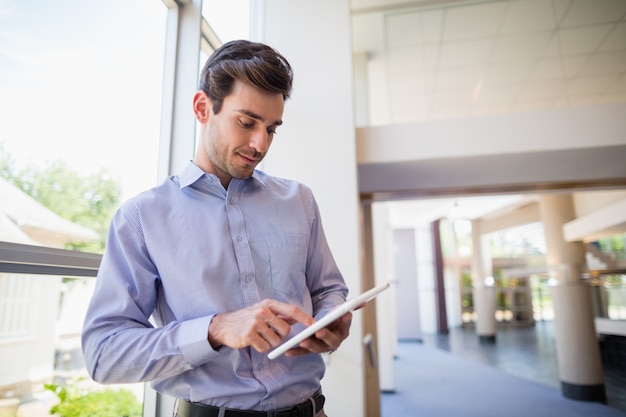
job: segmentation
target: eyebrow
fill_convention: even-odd
[[[253,112],[246,109],[235,109],[235,111],[242,113],[247,116],[253,119],[258,120],[265,123],[265,119],[259,115]],[[277,120],[271,125],[279,126],[283,124],[283,120]]]

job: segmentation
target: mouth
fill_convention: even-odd
[[[240,153],[241,154],[238,154],[243,161],[247,164],[250,165],[256,165],[260,162],[261,158],[260,157],[250,156],[245,155]]]

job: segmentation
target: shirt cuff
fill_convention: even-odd
[[[208,331],[210,323],[214,316],[212,315],[181,322],[178,335],[178,345],[181,352],[188,362],[196,366],[203,364],[219,353],[212,348],[208,340]]]

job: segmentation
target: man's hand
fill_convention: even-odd
[[[208,335],[208,341],[215,350],[222,346],[227,346],[235,349],[244,348],[250,346],[259,352],[265,352],[278,345],[288,336],[292,324],[299,322],[307,326],[313,324],[315,320],[295,305],[288,304],[274,300],[267,299],[251,306],[240,310],[215,315],[209,326]]]
[[[336,350],[348,336],[353,314],[349,312],[344,315],[326,327],[318,331],[312,336],[302,341],[298,347],[289,350],[284,354],[287,356],[298,356],[310,353],[322,353]]]

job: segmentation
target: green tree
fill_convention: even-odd
[[[0,142],[0,175],[9,181],[43,205],[60,216],[66,219],[95,231],[100,235],[100,240],[93,242],[77,242],[68,244],[67,249],[78,250],[98,253],[102,253],[110,220],[119,205],[121,197],[121,188],[118,179],[105,169],[101,169],[95,173],[86,174],[80,173],[68,166],[65,162],[57,160],[38,166],[29,165],[19,169],[10,155],[4,151]]]

